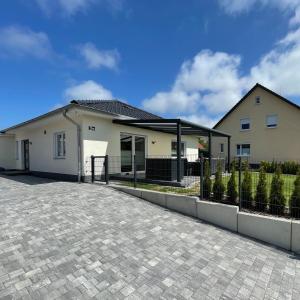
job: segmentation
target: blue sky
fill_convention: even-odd
[[[166,117],[182,117],[211,127],[254,83],[259,82],[300,104],[300,0],[163,0],[29,0],[3,1],[0,13],[0,129],[33,117],[65,104],[73,98],[105,99],[116,98]]]

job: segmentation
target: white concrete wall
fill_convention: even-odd
[[[197,207],[197,212],[198,218],[227,229],[237,232],[238,230],[238,214],[239,208],[236,206],[210,202],[206,201],[196,201]]]
[[[84,174],[89,177],[91,168],[90,163],[90,159],[91,155],[100,156],[108,155],[115,158],[114,172],[116,172],[116,166],[119,162],[120,154],[120,134],[125,133],[144,136],[146,137],[146,155],[151,156],[171,156],[171,141],[176,140],[176,136],[174,135],[149,130],[114,124],[113,124],[111,119],[104,119],[99,117],[85,116],[82,123],[83,155]],[[188,159],[193,161],[198,158],[198,138],[194,136],[182,136],[182,141],[186,142],[186,154]],[[95,131],[90,131],[89,126],[95,127]]]
[[[280,247],[291,251],[291,221],[282,218],[274,217],[263,216],[252,214],[239,212],[238,217],[238,232],[245,235],[258,239]]]
[[[61,114],[59,114],[37,122],[33,123],[29,126],[22,127],[14,130],[16,141],[19,141],[20,153],[20,159],[16,161],[16,169],[24,169],[24,165],[22,141],[28,139],[30,143],[29,147],[30,167],[30,171],[56,173],[71,175],[77,175],[78,171],[77,133],[75,125],[66,120]],[[66,137],[66,154],[65,158],[55,158],[54,133],[65,131]]]
[[[6,135],[1,135],[0,133],[0,168],[9,169],[15,169],[16,167],[16,151],[15,140],[14,136]]]

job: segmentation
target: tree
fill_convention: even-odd
[[[215,201],[222,201],[223,199],[224,194],[225,190],[225,187],[222,180],[222,166],[220,161],[218,161],[217,170],[216,174],[215,175],[215,179],[213,187],[213,196]]]
[[[230,203],[235,204],[236,204],[237,195],[238,195],[237,191],[236,176],[235,168],[235,164],[232,164],[231,169],[231,175],[229,180],[227,184],[227,199]]]
[[[266,177],[266,173],[264,168],[263,165],[260,169],[258,183],[256,189],[255,202],[255,206],[256,210],[260,211],[264,211],[266,209],[268,201],[267,184]]]
[[[241,186],[241,204],[242,208],[250,208],[252,205],[253,198],[252,195],[252,180],[251,171],[250,173],[248,162],[245,162],[244,167],[244,175],[243,180]]]
[[[203,146],[203,150],[206,151],[208,151],[208,144],[207,140],[206,140],[203,138],[199,137],[198,139],[198,143],[202,145]]]
[[[210,170],[209,161],[207,160],[205,160],[204,166],[204,170],[203,187],[203,195],[204,199],[209,199],[211,194],[211,188],[212,184],[210,176]]]
[[[298,171],[298,174],[294,183],[294,188],[290,201],[290,206],[291,216],[296,218],[300,218],[300,171]]]
[[[270,198],[269,200],[270,204],[270,213],[277,215],[282,215],[284,214],[285,204],[286,200],[284,196],[283,189],[284,182],[282,178],[281,177],[281,170],[280,166],[277,166],[275,173],[274,173],[271,185]]]

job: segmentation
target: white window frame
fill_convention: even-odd
[[[186,157],[186,143],[185,141],[181,141],[181,143],[183,146],[183,155],[180,157]],[[177,157],[177,151],[175,155],[174,153],[173,155],[172,144],[175,143],[177,144],[177,140],[172,140],[171,143],[171,156],[173,157]]]
[[[54,133],[54,158],[57,159],[65,159],[66,155],[66,135],[64,131],[60,131],[62,132],[58,132]],[[57,139],[58,135],[60,135],[64,136],[64,139],[60,142],[62,142],[62,154],[58,153],[59,151],[58,147],[58,143]]]
[[[266,127],[269,128],[277,128],[278,126],[278,115],[276,114],[268,114],[270,115],[266,115]],[[268,118],[271,118],[274,117],[276,118],[276,124],[272,124],[272,125],[271,127],[268,123]]]
[[[15,152],[16,157],[15,155],[16,160],[19,160],[20,158],[19,145],[19,141],[16,141],[15,144],[15,148],[16,154]]]
[[[250,118],[241,118],[240,121],[240,131],[249,131],[251,128],[251,122]],[[249,128],[245,129],[241,128],[243,127],[241,126],[245,124],[249,124]],[[249,122],[244,122],[247,120]]]
[[[245,157],[243,156],[247,157],[251,155],[251,144],[249,143],[245,143],[241,144],[236,144],[237,156],[238,156]],[[245,154],[243,154],[242,150],[244,145],[247,145],[248,146],[249,144],[249,153]]]

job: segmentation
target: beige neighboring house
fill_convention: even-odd
[[[69,180],[88,179],[91,174],[91,156],[103,156],[108,155],[116,158],[114,164],[110,166],[115,173],[132,172],[132,158],[135,154],[143,158],[150,156],[158,156],[176,158],[177,152],[177,144],[181,145],[181,154],[190,161],[198,160],[198,138],[202,133],[207,136],[209,131],[214,135],[222,136],[226,135],[201,126],[179,120],[182,125],[180,140],[177,140],[176,132],[178,119],[165,119],[119,101],[115,100],[103,101],[105,100],[91,101],[73,101],[65,106],[33,119],[1,131],[0,142],[0,167],[7,169],[12,169],[29,171],[34,175],[58,179]],[[143,171],[146,163],[141,163],[139,171]]]
[[[231,159],[237,156],[248,156],[251,163],[257,164],[264,160],[267,161],[300,161],[300,107],[294,103],[274,92],[259,84],[256,84],[214,127],[214,129],[226,132],[231,135],[231,145],[230,150]],[[214,139],[212,143],[212,152],[214,156],[228,156],[227,149],[224,145],[224,139]]]

